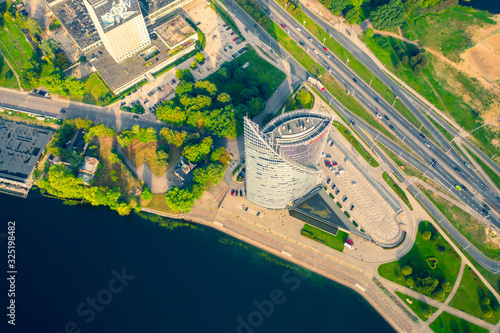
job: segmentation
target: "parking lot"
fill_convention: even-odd
[[[319,168],[324,172],[323,181],[329,192],[333,194],[336,201],[340,202],[344,210],[348,212],[351,216],[351,220],[355,220],[367,233],[383,241],[389,241],[397,237],[400,232],[400,227],[395,219],[396,215],[395,211],[365,177],[352,163],[333,142],[329,140],[324,150],[325,156],[321,159]]]

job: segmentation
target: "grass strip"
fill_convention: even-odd
[[[314,240],[329,247],[338,251],[343,252],[345,240],[348,238],[348,234],[338,229],[337,235],[331,234],[319,229],[307,224],[303,224],[305,225],[301,231],[301,235]]]
[[[235,22],[225,10],[218,4],[214,1],[213,1],[210,6],[223,20],[226,24],[228,24],[235,33],[237,33],[239,38],[243,41],[245,40],[243,36],[237,26]]]
[[[395,183],[393,179],[389,176],[387,172],[383,171],[383,178],[387,183],[399,197],[410,209],[412,211],[414,210],[413,209],[407,197],[405,192],[402,190],[400,186]]]
[[[370,165],[371,166],[375,168],[379,166],[380,165],[369,153],[351,133],[348,129],[347,129],[341,124],[337,122],[332,123],[337,129],[351,144],[358,152]]]
[[[486,329],[471,323],[461,318],[452,315],[446,312],[442,312],[440,316],[433,321],[428,327],[436,333],[455,333],[459,332],[476,333],[486,333],[489,331]]]

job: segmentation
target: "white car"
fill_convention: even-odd
[[[325,157],[325,153],[323,151],[321,154],[321,157]]]
[[[297,31],[299,31],[300,33],[301,30],[298,26],[296,27]]]
[[[379,113],[376,114],[377,118],[382,119],[382,115]]]
[[[352,186],[357,186],[357,182],[353,181],[351,183]]]
[[[319,52],[315,49],[313,49],[313,51],[315,54],[319,54]]]

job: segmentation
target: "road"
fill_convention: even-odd
[[[318,19],[324,29],[333,36],[337,34],[352,45],[352,49],[347,49],[354,54],[363,54],[370,63],[370,69],[375,68],[374,72],[394,91],[396,96],[401,100],[447,151],[446,152],[436,145],[415,127],[386,101],[374,91],[342,62],[328,51],[324,50],[324,46],[306,30],[300,27],[296,21],[274,1],[261,0],[263,9],[271,13],[271,18],[280,25],[284,23],[284,30],[298,43],[302,44],[306,52],[331,74],[368,109],[375,114],[379,113],[384,115],[380,121],[397,135],[417,156],[422,157],[422,161],[433,167],[434,171],[428,173],[468,206],[478,212],[486,215],[482,198],[460,188],[468,189],[467,184],[490,203],[500,208],[496,193],[489,188],[473,171],[464,167],[465,162],[442,135],[418,109],[414,104],[421,105],[410,98],[414,98],[396,84],[368,57],[355,45],[343,35]],[[496,217],[487,217],[489,221],[500,230],[500,223],[497,219],[499,214],[491,213]],[[424,173],[428,168],[421,163],[413,164],[414,158],[409,161]],[[304,12],[308,13],[307,8],[303,8]]]

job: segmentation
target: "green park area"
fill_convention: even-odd
[[[414,210],[413,209],[410,203],[406,194],[399,185],[396,184],[393,179],[389,176],[387,172],[383,171],[383,178],[398,196],[410,209],[410,210]]]
[[[303,224],[305,225],[301,231],[301,235],[314,240],[329,247],[338,251],[343,252],[345,240],[348,238],[348,234],[338,229],[337,235],[334,235],[307,224]]]
[[[437,311],[437,308],[429,305],[425,302],[416,299],[410,296],[408,296],[398,291],[395,291],[396,295],[401,298],[406,305],[410,307],[419,318],[423,321],[427,321],[431,315]]]
[[[85,85],[84,89],[84,93],[79,100],[84,103],[98,105],[106,105],[114,96],[107,86],[100,77],[98,73],[92,73],[87,77],[83,79]]]
[[[490,332],[486,329],[471,323],[465,320],[452,315],[446,312],[442,312],[440,316],[433,321],[428,327],[436,333],[485,333]]]
[[[252,47],[248,45],[248,50],[236,59],[230,62],[238,66],[244,66],[248,61],[249,65],[245,69],[247,74],[245,80],[226,79],[222,77],[217,73],[212,74],[205,79],[215,84],[216,84],[220,92],[224,92],[230,95],[234,100],[234,104],[240,104],[245,97],[240,95],[246,87],[247,89],[249,82],[254,82],[260,84],[263,88],[262,98],[266,100],[273,94],[276,89],[283,81],[286,77],[286,74],[260,57]]]
[[[14,21],[5,21],[5,25],[3,31],[0,32],[0,48],[4,55],[19,74],[34,55],[34,51],[30,43],[26,39],[25,35]]]
[[[475,272],[468,266],[466,266],[459,286],[453,298],[449,304],[451,306],[495,325],[500,319],[500,306],[495,296],[485,285],[479,278]]]
[[[341,124],[337,122],[332,123],[337,129],[350,143],[363,158],[373,167],[377,167],[380,165],[370,154],[357,139],[353,136],[351,132]]]
[[[456,252],[428,221],[424,221],[419,224],[418,231],[415,242],[411,250],[404,256],[396,261],[380,265],[378,270],[380,275],[385,278],[401,285],[412,289],[426,296],[431,297],[439,301],[444,301],[451,290],[457,278],[460,266],[461,260]]]

